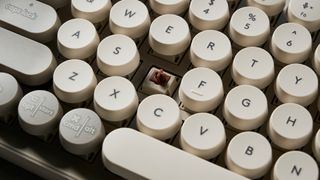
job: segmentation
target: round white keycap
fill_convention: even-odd
[[[205,1],[203,0],[192,0],[190,4],[188,16],[189,16],[189,20],[193,27],[199,30],[205,30],[212,29],[219,30],[223,28],[228,22],[229,18],[230,17],[228,4],[226,0]]]
[[[146,98],[139,104],[136,117],[137,125],[138,129],[142,132],[156,138],[161,140],[165,140],[174,136],[180,128],[181,124],[182,124],[182,120],[180,116],[180,110],[177,103],[171,97],[164,95],[158,94],[156,95],[151,95]]]
[[[239,51],[234,58],[232,66],[231,74],[234,81],[239,85],[246,84],[252,85],[262,89],[266,87],[273,81],[275,72],[274,67],[274,62],[272,56],[265,50],[261,48],[257,47],[248,47]]]
[[[244,132],[239,134],[232,138],[228,146],[226,153],[225,163],[230,170],[247,177],[251,179],[257,179],[267,173],[272,163],[272,151],[271,146],[267,139],[263,136],[255,132],[249,132]]]
[[[64,115],[60,122],[59,129],[59,137],[61,145],[69,152],[78,155],[85,155],[93,152],[97,150],[100,146],[105,136],[105,130],[103,125],[98,115],[93,111],[88,109],[82,108],[78,108],[70,111]]]
[[[223,98],[224,92],[222,81],[219,75],[214,71],[210,69],[202,67],[198,67],[188,71],[183,77],[179,89],[179,98],[185,107],[190,110],[196,112],[206,112],[215,109],[221,102]]]
[[[60,26],[57,37],[58,45],[59,52],[65,57],[69,59],[84,59],[89,57],[95,53],[98,45],[100,41],[99,37],[94,26],[90,21],[83,19],[78,18],[76,19],[72,19],[66,22]]]
[[[280,101],[284,103],[290,102],[299,104],[303,106],[306,106],[312,103],[316,99],[318,91],[318,79],[316,73],[312,69],[305,65],[299,64],[292,64],[286,66],[282,68],[277,77],[275,84],[275,93]]]
[[[225,146],[226,142],[226,136],[224,127],[220,119],[215,116],[211,114],[205,113],[199,113],[192,115],[185,120],[181,128],[180,135],[180,144],[183,150],[184,150],[205,159],[210,159],[215,157],[221,153]]]
[[[189,30],[188,24],[184,19],[179,16],[171,14],[168,14],[157,17],[151,24],[149,32],[149,43],[152,49],[158,53],[161,54],[170,56],[179,54],[185,51],[188,47],[191,41],[191,36]]]
[[[267,99],[264,93],[259,89],[253,86],[247,85],[241,85],[232,89],[226,96],[224,105],[223,110],[223,115],[226,121],[233,127],[237,129],[244,130],[249,130],[256,129],[264,123],[267,118],[268,112],[268,106]]]
[[[319,178],[319,168],[315,161],[311,156],[304,152],[296,151],[290,151],[286,153],[285,153],[279,157],[274,166],[272,173],[272,179],[275,180],[284,180],[288,179],[293,180],[318,180]]]
[[[105,74],[109,76],[125,76],[133,72],[138,66],[140,61],[140,57],[139,52],[135,43],[132,39],[127,36],[119,34],[114,34],[116,35],[111,35],[102,40],[98,47],[97,52],[97,64],[100,70]]]
[[[149,0],[150,8],[151,6],[152,10],[158,14],[162,15],[163,14],[180,14],[187,10],[189,3],[190,0]]]
[[[306,27],[310,32],[314,32],[320,29],[320,1],[318,0],[291,0],[288,6],[288,21],[291,22],[295,22],[300,24]]]
[[[299,24],[293,23],[286,23],[277,27],[272,36],[270,49],[274,57],[281,62],[287,64],[304,62],[309,56],[312,46],[312,39],[310,33],[306,28]]]
[[[319,163],[320,161],[320,129],[319,129],[316,134],[314,138],[312,146],[313,154],[316,158]]]
[[[15,112],[19,102],[23,95],[23,93],[16,79],[11,75],[7,73],[1,72],[0,73],[0,118],[7,118],[9,114],[10,115]]]
[[[110,10],[112,6],[112,4],[111,0],[72,0],[71,3],[71,10],[73,17],[77,18],[81,18],[86,19],[93,23],[97,23],[102,21],[106,19],[109,15]]]
[[[55,70],[53,76],[53,86],[54,92],[59,99],[65,102],[70,103],[79,103],[84,101],[90,98],[93,94],[94,89],[97,84],[97,80],[93,71],[90,65],[82,60],[78,60],[74,59],[75,60],[68,60],[60,64]]]
[[[247,0],[247,4],[250,6],[254,6],[259,8],[265,12],[268,16],[275,16],[282,12],[284,8],[286,1],[287,0]]]
[[[290,149],[288,150],[296,149],[302,147],[307,144],[312,135],[313,121],[312,117],[308,110],[301,106],[297,104],[291,103],[287,103],[279,106],[273,111],[270,117],[267,130],[269,136],[274,144],[284,149]]]
[[[312,60],[314,70],[315,70],[318,75],[320,75],[320,44],[319,44],[314,53],[314,56]]]
[[[222,70],[228,66],[232,59],[232,52],[231,45],[230,41],[226,35],[218,31],[214,30],[206,30],[197,34],[193,39],[191,44],[190,53],[190,57],[192,64],[196,67],[206,67],[218,71]]]
[[[231,18],[229,26],[229,34],[231,39],[237,44],[243,47],[254,46],[259,46],[266,42],[267,38],[269,37],[270,29],[270,25],[268,16],[260,9],[255,7],[243,7],[234,12]]]
[[[121,0],[123,1],[119,1],[111,8],[109,20],[109,26],[112,33],[117,34],[124,34],[132,38],[138,38],[144,35],[148,32],[150,24],[150,18],[147,7],[146,8],[145,4],[140,1],[136,0]]]
[[[36,90],[29,93],[22,98],[19,104],[18,109],[19,119],[19,123],[22,129],[28,133],[34,135],[39,136],[48,134],[54,130],[57,126],[61,118],[62,118],[63,112],[62,108],[57,98],[51,93],[47,91],[40,90]]]
[[[133,116],[137,109],[138,105],[138,97],[135,88],[132,83],[128,80],[122,77],[117,76],[113,76],[100,81],[95,89],[94,94],[94,107],[99,116],[104,119],[110,121],[121,121]]]

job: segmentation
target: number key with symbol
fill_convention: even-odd
[[[287,0],[247,0],[247,4],[250,6],[254,6],[261,9],[270,17],[275,16],[280,13],[281,13],[284,8],[286,1]]]
[[[60,122],[59,129],[59,137],[61,144],[65,149],[71,153],[78,155],[87,155],[94,152],[99,149],[105,136],[105,130],[99,117],[94,111],[88,109],[82,108],[78,108],[70,111],[63,116]]]
[[[292,0],[289,2],[288,9],[288,21],[298,23],[302,25],[307,28],[310,32],[314,32],[320,29],[320,1],[318,0]]]
[[[95,89],[94,94],[94,107],[99,116],[105,120],[110,121],[122,121],[133,116],[138,106],[138,97],[135,88],[132,83],[128,80],[122,77],[116,76],[111,76],[99,82],[99,83]]]
[[[299,24],[295,23],[286,23],[277,27],[272,36],[270,46],[271,52],[276,59],[281,62],[286,64],[299,63],[304,62],[308,58],[312,48],[312,40],[310,32],[303,26]]]
[[[208,0],[192,0],[190,3],[189,11],[188,16],[189,14],[189,20],[193,27],[199,30],[206,30],[210,29],[219,30],[223,28],[228,22],[228,20],[230,17],[229,9],[228,4],[226,0],[214,0],[216,1]]]
[[[239,9],[232,15],[229,26],[229,34],[231,39],[237,44],[243,47],[254,46],[260,46],[264,43],[265,43],[268,37],[269,37],[270,29],[270,25],[268,16],[261,9],[254,7],[244,7]]]
[[[205,159],[210,159],[215,157],[221,153],[225,146],[226,142],[226,136],[224,127],[220,119],[213,115],[208,113],[197,113],[192,115],[185,120],[181,128],[180,139],[180,144],[183,150],[184,150]]]
[[[53,86],[54,92],[59,99],[65,102],[70,103],[79,103],[85,101],[90,98],[93,94],[94,89],[97,83],[97,80],[93,71],[90,65],[84,61],[80,60],[72,59],[74,60],[68,60],[60,64],[55,70],[53,76]]]
[[[190,0],[149,0],[150,8],[151,6],[152,10],[158,14],[162,15],[165,14],[180,14],[186,11],[189,5]]]

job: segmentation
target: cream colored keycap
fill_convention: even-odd
[[[224,148],[226,144],[226,136],[224,127],[220,119],[215,116],[211,114],[205,113],[196,113],[185,120],[181,128],[180,133],[180,144],[183,150],[198,156],[205,159],[210,159],[215,157],[221,153]]]
[[[288,6],[288,11],[287,9],[288,15],[288,21],[291,22],[295,22],[300,24],[306,27],[310,32],[314,32],[320,29],[320,1],[316,0],[303,0],[305,1],[297,0],[291,0]]]
[[[199,33],[193,38],[190,49],[190,59],[192,63],[195,67],[206,67],[218,71],[222,70],[228,66],[232,59],[232,52],[231,45],[230,41],[226,35],[218,31],[212,30],[206,30]]]
[[[167,14],[158,17],[152,22],[150,27],[149,34],[149,43],[152,49],[158,53],[161,54],[170,56],[179,54],[185,51],[188,47],[191,41],[191,36],[189,30],[188,24],[184,19],[179,16],[171,14]]]
[[[299,24],[293,23],[286,23],[277,27],[272,36],[271,42],[270,51],[276,59],[283,63],[287,64],[298,63],[304,62],[309,56],[312,46],[312,40],[311,36],[309,32],[306,28]]]
[[[245,180],[248,179],[225,169],[210,162],[204,160],[158,140],[135,130],[127,128],[119,128],[108,134],[105,139],[102,146],[102,159],[105,167],[114,173],[126,179],[177,179],[190,180],[200,178],[209,180],[216,179]],[[159,153],[165,153],[165,155],[159,155]]]
[[[261,48],[257,47],[248,47],[239,51],[234,58],[232,66],[231,74],[233,79],[236,83],[240,85],[245,84],[252,85],[262,89],[266,87],[273,81],[275,72],[274,67],[274,62],[272,56],[265,50]]]
[[[185,107],[190,110],[196,112],[206,112],[215,109],[221,102],[223,98],[224,92],[222,81],[219,75],[214,71],[210,69],[202,67],[198,67],[188,71],[183,77],[179,89],[179,98]]]
[[[48,47],[44,45],[29,39],[7,30],[0,27],[0,71],[9,72],[20,82],[29,85],[34,86],[42,84],[52,79],[52,75],[57,63],[51,51]]]
[[[300,105],[292,103],[287,103],[279,106],[273,111],[270,117],[267,130],[268,134],[271,139],[273,143],[282,148],[290,150],[295,149],[302,147],[307,144],[311,137],[312,133],[313,124],[313,120],[311,115],[307,109]]]
[[[124,120],[133,116],[137,109],[138,105],[138,97],[135,88],[132,83],[128,80],[122,77],[117,76],[113,76],[105,79],[99,82],[99,83],[95,89],[94,94],[94,107],[99,116],[104,119],[110,121],[120,121]]]
[[[247,4],[250,6],[254,6],[259,8],[265,12],[268,16],[275,16],[281,13],[284,8],[286,1],[287,0],[247,0]]]
[[[314,56],[312,60],[313,67],[317,74],[320,75],[320,44],[319,44],[314,53]]]
[[[275,84],[275,93],[280,101],[284,103],[290,102],[299,104],[303,106],[306,106],[312,103],[316,99],[318,92],[318,80],[317,76],[313,70],[306,65],[298,64],[292,64],[286,66],[282,68],[277,77]]]
[[[22,98],[19,104],[18,110],[19,118],[19,123],[22,129],[29,134],[37,136],[46,135],[53,132],[56,129],[59,122],[63,115],[63,111],[61,106],[57,98],[51,93],[47,91],[41,90],[37,90],[29,93]]]
[[[103,140],[105,136],[105,130],[103,125],[98,115],[94,111],[84,108],[78,108],[70,111],[64,115],[60,122],[59,129],[59,136],[60,142],[64,149],[71,153],[78,155],[87,155],[96,151],[100,148]]]
[[[158,14],[162,15],[165,14],[180,14],[187,10],[189,3],[190,0],[149,0],[150,8],[151,6],[152,10]]]
[[[229,34],[231,39],[237,44],[243,47],[254,46],[260,46],[265,43],[268,37],[269,37],[270,29],[270,25],[268,16],[263,11],[258,8],[254,7],[243,7],[234,12],[231,18],[229,26]]]
[[[11,75],[7,73],[3,72],[0,72],[0,119],[2,119],[6,120],[11,115],[16,112],[17,107],[19,102],[23,95],[23,93],[18,83],[15,78]]]
[[[84,61],[80,60],[72,59],[74,60],[68,60],[60,64],[56,69],[53,75],[53,86],[54,92],[59,99],[65,102],[70,103],[79,103],[88,100],[93,94],[95,88],[97,84],[97,80],[93,71],[90,65]]]
[[[111,35],[102,40],[98,47],[97,52],[97,64],[100,70],[105,74],[112,76],[125,76],[133,72],[138,66],[140,61],[140,57],[139,52],[135,43],[132,39],[127,36],[119,34],[114,34],[116,35]]]
[[[109,24],[110,30],[115,34],[123,34],[128,36],[132,38],[137,38],[141,37],[147,33],[149,29],[150,23],[150,18],[148,10],[144,3],[140,1],[136,0],[121,0],[123,1],[118,1],[111,9],[110,13]]]
[[[228,4],[226,0],[211,0],[207,1],[201,0],[191,0],[188,14],[189,20],[193,27],[199,30],[205,30],[212,29],[219,30],[223,28],[228,22],[230,16]]]
[[[253,132],[248,131],[238,134],[234,137],[231,140],[226,151],[225,162],[228,168],[233,171],[239,174],[247,177],[251,179],[257,179],[267,173],[271,166],[272,160],[272,152],[271,145],[265,137],[260,134]]]
[[[316,134],[313,140],[312,148],[313,152],[313,154],[319,163],[320,161],[320,129],[319,129]]]
[[[97,48],[100,41],[99,37],[94,26],[90,21],[83,19],[78,18],[76,19],[72,19],[64,23],[60,28],[57,35],[58,47],[60,53],[64,56],[69,59],[84,59],[89,57],[95,53]]]
[[[262,125],[266,121],[268,113],[268,106],[267,99],[263,92],[259,89],[253,86],[247,85],[241,85],[232,89],[227,95],[225,99],[223,110],[223,115],[226,121],[233,127],[237,129],[244,130],[250,130],[255,129]]]
[[[40,42],[45,43],[50,41],[54,39],[57,31],[61,23],[59,18],[55,10],[50,6],[38,1],[34,0],[2,0],[0,3],[0,26],[10,29],[10,30],[27,37]]]
[[[73,17],[77,18],[81,18],[86,19],[93,23],[97,23],[102,21],[109,17],[109,13],[112,6],[112,4],[111,0],[72,0],[71,3],[71,10]]]
[[[306,180],[304,179],[313,180],[318,180],[319,178],[319,168],[315,161],[311,156],[304,152],[298,151],[290,151],[286,153],[285,153],[279,157],[274,166],[272,173],[272,179],[275,180],[283,180],[287,179],[294,180]]]
[[[155,95],[151,95],[146,98],[139,104],[136,117],[137,125],[139,131],[161,140],[165,140],[170,138],[174,136],[180,128],[182,121],[180,114],[180,110],[177,103],[170,97],[162,94]]]
[[[49,0],[37,0],[40,1],[49,5],[56,9],[61,8],[67,5],[70,0],[53,0],[55,1]]]

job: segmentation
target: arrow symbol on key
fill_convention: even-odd
[[[200,135],[202,135],[208,131],[208,128],[204,129],[203,130],[203,126],[201,126],[200,131]]]

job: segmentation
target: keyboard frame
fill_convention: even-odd
[[[63,149],[59,142],[58,133],[53,134],[53,136],[44,141],[41,137],[35,137],[24,132],[20,127],[16,116],[13,121],[7,124],[3,123],[0,124],[0,157],[1,157],[37,175],[46,179],[104,179],[108,178],[115,179],[123,179],[105,169],[102,163],[100,149],[89,161],[83,158],[69,153]],[[142,82],[152,67],[161,68],[168,72],[177,76],[180,80],[189,69],[193,68],[190,62],[188,53],[189,49],[184,53],[175,57],[164,57],[153,52],[148,43],[147,35],[137,41],[136,39],[141,58],[141,62],[139,68],[128,77],[134,85],[137,90],[140,101],[149,95],[143,93],[141,89]],[[227,124],[222,115],[222,110],[223,102],[216,109],[211,112],[221,119],[225,126],[226,130],[228,144],[231,138],[240,132]],[[236,84],[232,81],[229,65],[226,69],[218,73],[222,78],[224,86],[225,96]],[[103,121],[107,134],[118,127],[130,127],[136,129],[135,117],[121,123],[111,123]],[[280,103],[273,92],[274,83],[263,90],[265,93],[269,102],[269,115]],[[307,107],[314,119],[314,135],[320,127],[320,116],[315,103]],[[90,101],[76,105],[61,103],[65,113],[73,108],[80,107],[86,107],[93,110],[92,98]],[[106,21],[96,25],[101,40],[105,37],[111,34]],[[29,87],[21,84],[25,94],[33,90],[40,89],[52,91],[52,81],[50,81],[43,85],[35,87]],[[98,69],[94,55],[88,61],[92,67],[99,81],[107,77]],[[62,21],[62,23],[71,18],[70,5],[58,10],[57,11]],[[56,40],[46,44],[50,47],[59,64],[66,59],[58,53],[56,45]],[[285,11],[282,14],[272,20],[271,33],[280,24],[286,20]],[[229,0],[231,13],[236,9],[245,5],[244,0]],[[225,168],[224,157],[225,151],[215,158],[208,160]],[[184,109],[179,100],[177,88],[172,97],[179,103],[182,113],[183,119],[187,118],[190,114]],[[285,151],[271,143],[273,151],[273,163]],[[317,44],[320,44],[320,30],[313,34],[313,50],[310,56],[311,58]],[[167,143],[179,148],[179,131],[173,138],[166,140]],[[253,131],[258,132],[267,137],[266,128],[267,123],[263,123],[265,125]],[[312,155],[311,144],[311,140],[305,147],[300,150]],[[283,65],[275,60],[276,75]],[[233,57],[240,48],[233,44]],[[268,174],[259,179],[270,179],[270,173],[273,165]],[[192,38],[199,32],[191,28]],[[151,11],[149,5],[148,7],[152,20],[156,16]],[[268,51],[269,41],[262,47]],[[311,67],[310,58],[304,63]],[[227,25],[223,32],[227,35]],[[183,16],[187,20],[186,12]]]

